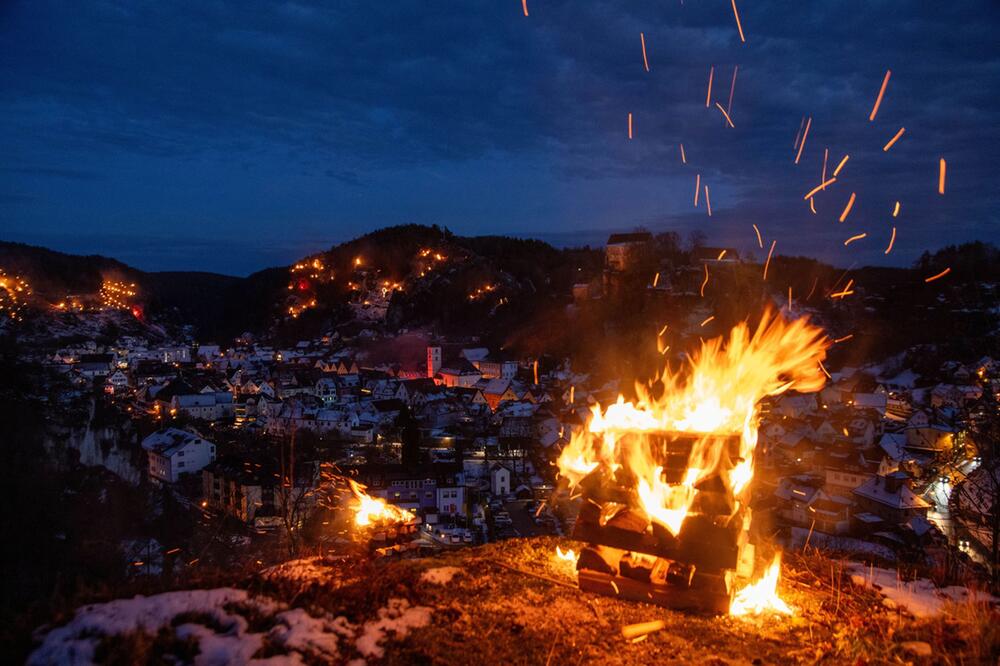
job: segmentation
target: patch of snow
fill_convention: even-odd
[[[930,580],[923,578],[907,581],[900,580],[896,571],[877,567],[869,567],[861,563],[849,563],[847,569],[850,573],[852,583],[859,586],[876,588],[890,603],[888,607],[903,606],[915,617],[926,618],[942,613],[948,603],[978,602],[999,603],[1000,599],[962,586],[951,586],[939,588]]]
[[[433,584],[444,585],[450,582],[455,575],[461,572],[461,568],[457,567],[446,566],[428,569],[421,574],[421,581],[427,582]]]
[[[358,651],[366,657],[380,658],[384,656],[384,648],[382,644],[388,637],[388,633],[393,633],[396,638],[403,638],[413,629],[429,625],[433,611],[430,607],[418,606],[411,606],[406,599],[393,598],[388,601],[387,606],[378,610],[379,618],[364,623],[361,636],[357,639],[355,644]]]

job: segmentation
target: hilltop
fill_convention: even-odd
[[[380,561],[364,557],[293,560],[253,574],[241,581],[215,581],[213,586],[164,593],[84,607],[38,632],[43,644],[28,663],[64,661],[69,651],[97,662],[191,660],[197,655],[239,661],[271,656],[299,659],[307,663],[574,663],[638,664],[661,663],[764,664],[777,663],[879,664],[906,661],[922,663],[988,663],[1000,654],[995,611],[972,600],[948,605],[946,614],[909,611],[882,595],[840,563],[817,556],[790,556],[778,591],[794,610],[794,615],[742,618],[681,612],[578,591],[572,564],[554,557],[556,538],[514,539],[417,560]],[[663,620],[664,629],[630,640],[622,636],[624,625]]]

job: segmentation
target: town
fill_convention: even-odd
[[[630,389],[618,380],[593,376],[567,358],[520,356],[479,344],[475,336],[450,338],[424,330],[379,333],[392,294],[405,288],[403,281],[387,282],[356,259],[349,289],[364,327],[353,338],[333,331],[283,347],[247,332],[226,345],[189,338],[153,341],[126,334],[105,345],[85,338],[35,356],[71,387],[61,399],[90,423],[70,439],[79,464],[109,470],[119,482],[160,499],[151,510],[163,513],[166,500],[189,526],[123,535],[118,554],[126,576],[173,575],[200,567],[262,567],[293,554],[343,552],[357,547],[358,537],[344,532],[342,501],[328,501],[331,478],[351,480],[369,496],[408,512],[419,529],[386,543],[383,534],[365,543],[383,555],[422,555],[519,536],[572,534],[575,511],[554,462],[597,405],[609,405]],[[756,520],[790,548],[813,548],[949,570],[955,575],[988,576],[992,555],[987,498],[993,487],[970,429],[971,409],[982,409],[983,387],[997,380],[1000,364],[986,356],[969,363],[945,362],[926,378],[899,363],[836,368],[820,392],[781,394],[762,403],[753,502]],[[612,234],[604,250],[603,269],[566,295],[569,310],[615,304],[644,280],[647,299],[657,302],[705,297],[705,284],[745,265],[735,248],[694,247],[686,263],[655,258],[651,233]],[[291,267],[286,317],[294,320],[316,300],[307,295],[327,273],[320,258]],[[101,317],[119,310],[129,317],[139,308],[134,283],[120,300],[63,317]],[[418,279],[447,260],[440,252],[422,248],[417,254]],[[656,338],[656,351],[669,356],[662,330]],[[468,295],[471,302],[495,290],[489,285]]]

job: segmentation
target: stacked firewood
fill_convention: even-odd
[[[710,476],[696,484],[697,494],[678,534],[674,535],[663,525],[651,519],[642,508],[635,491],[636,484],[622,467],[613,472],[602,466],[595,469],[579,486],[584,500],[574,528],[574,538],[587,543],[576,564],[580,589],[674,608],[726,612],[733,594],[753,570],[754,546],[749,542],[750,510],[736,505],[719,476]],[[679,483],[683,477],[695,436],[662,433],[635,444],[657,447],[664,465],[664,482]],[[739,436],[731,436],[723,443],[723,456],[731,456],[734,465],[739,448]],[[720,469],[731,466],[727,460]]]

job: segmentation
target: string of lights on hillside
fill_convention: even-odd
[[[0,268],[0,316],[4,316],[14,321],[21,321],[29,298],[32,292],[29,283],[23,278],[17,275],[8,274]]]
[[[98,295],[102,309],[130,309],[133,305],[133,299],[137,296],[136,284],[119,281],[105,279]]]

